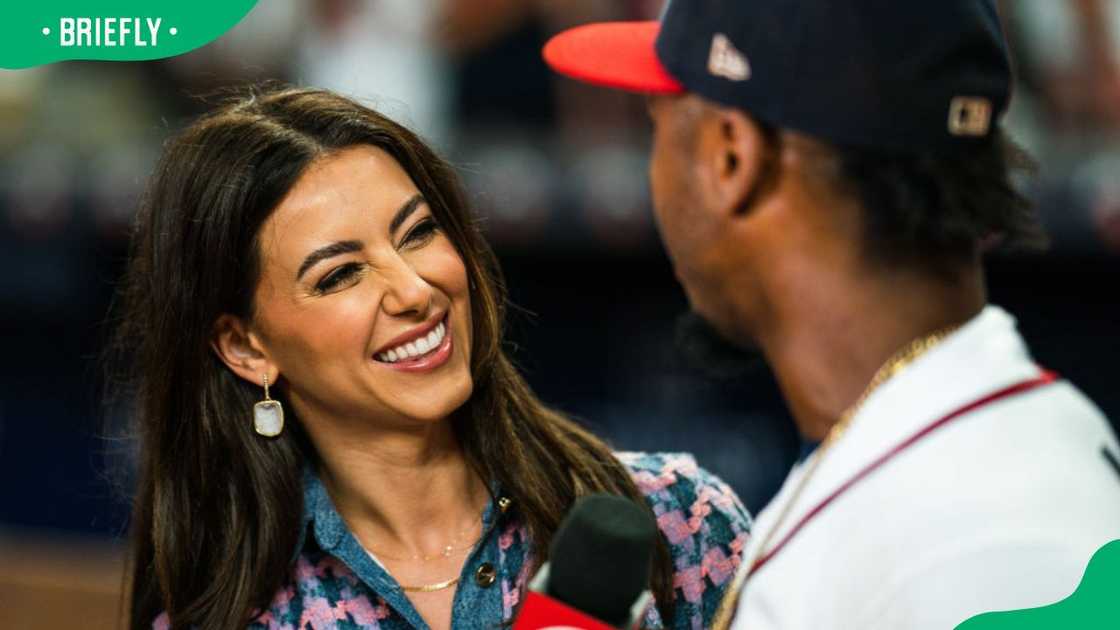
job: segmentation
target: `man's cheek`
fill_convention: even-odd
[[[671,212],[663,210],[656,214],[658,228],[667,253],[675,268],[688,264],[688,256],[687,235],[684,230],[680,217]],[[681,274],[678,270],[678,279]]]

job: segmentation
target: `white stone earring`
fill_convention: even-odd
[[[283,409],[279,401],[271,399],[269,395],[269,383],[267,374],[263,374],[263,384],[265,392],[265,399],[254,405],[254,429],[260,435],[266,437],[275,437],[283,431],[284,419]]]

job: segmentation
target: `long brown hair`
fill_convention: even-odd
[[[167,142],[142,203],[133,232],[128,267],[114,310],[116,329],[108,351],[110,394],[132,400],[140,460],[131,526],[130,627],[146,628],[161,611],[167,611],[173,627],[240,628],[266,607],[285,579],[300,530],[303,466],[316,455],[297,423],[277,439],[263,440],[254,434],[248,414],[260,391],[225,368],[208,345],[214,322],[224,312],[250,319],[260,271],[258,235],[261,226],[311,162],[336,150],[357,145],[373,145],[392,155],[412,178],[463,259],[472,288],[474,394],[452,422],[468,460],[486,480],[497,482],[512,496],[535,544],[535,562],[544,562],[556,526],[578,495],[606,491],[643,501],[629,474],[602,441],[541,403],[506,356],[502,344],[505,295],[498,263],[472,218],[455,171],[409,130],[353,101],[320,89],[252,88],[230,99]],[[672,565],[665,542],[659,542],[651,585],[666,624],[672,620]]]

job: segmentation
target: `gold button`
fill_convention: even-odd
[[[476,583],[483,588],[488,588],[495,582],[497,573],[495,567],[489,563],[484,563],[478,567],[475,575]]]

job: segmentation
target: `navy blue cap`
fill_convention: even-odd
[[[986,0],[671,0],[660,22],[619,22],[580,26],[555,36],[545,47],[544,58],[556,71],[584,81],[644,93],[692,92],[719,103],[740,108],[770,125],[797,130],[834,143],[908,152],[964,146],[990,138],[1010,99],[1012,77],[1008,50],[994,3]]]

